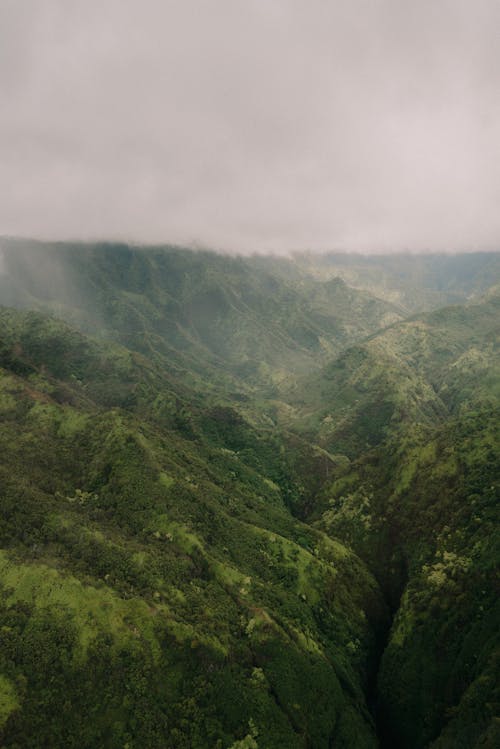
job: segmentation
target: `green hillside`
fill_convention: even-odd
[[[412,286],[411,261],[384,268],[395,301],[306,266],[305,259],[233,258],[175,248],[132,248],[125,245],[70,245],[3,240],[0,324],[0,745],[6,749],[88,747],[200,749],[376,749],[495,749],[500,739],[498,566],[499,424],[500,369],[498,355],[500,306],[493,255],[472,262],[453,260],[448,293],[477,296],[467,302],[404,318],[411,305],[402,298],[396,275]],[[418,259],[423,283],[413,283],[415,297],[425,307],[429,288],[442,286],[446,262]]]
[[[500,293],[493,289],[485,299],[465,306],[450,307],[393,325],[345,351],[315,375],[300,380],[284,395],[294,407],[293,416],[297,428],[319,441],[325,447],[352,457],[378,444],[389,436],[404,432],[415,425],[438,425],[467,400],[498,399],[498,346],[500,321]]]
[[[265,266],[271,263],[276,272],[286,278],[296,278],[311,277],[316,280],[326,280],[339,277],[354,288],[366,290],[378,298],[387,300],[397,305],[408,314],[452,304],[465,303],[473,297],[481,297],[500,276],[500,257],[498,252],[475,252],[456,254],[434,253],[423,254],[399,253],[372,255],[332,252],[323,254],[311,253],[294,253],[290,261],[265,259]]]
[[[387,745],[410,747],[455,747],[496,746],[500,738],[498,716],[499,637],[498,578],[498,506],[500,465],[499,352],[500,298],[496,292],[481,304],[446,309],[389,329],[363,344],[362,372],[354,366],[360,358],[359,348],[343,359],[343,366],[333,365],[324,374],[330,392],[343,399],[332,406],[350,426],[322,433],[330,448],[344,445],[349,434],[352,464],[344,465],[316,501],[315,512],[322,515],[317,525],[342,540],[359,553],[380,582],[395,615],[379,674],[379,720]],[[359,397],[348,401],[343,395],[352,386]],[[381,415],[377,429],[365,413]],[[370,381],[368,393],[359,385]],[[368,437],[370,443],[364,449],[361,442]],[[351,367],[347,377],[345,362]]]
[[[172,248],[135,248],[124,245],[72,245],[2,240],[4,274],[0,276],[0,293],[4,304],[55,312],[86,332],[113,339],[160,361],[163,366],[177,366],[176,374],[201,377],[212,383],[222,378],[230,388],[235,377],[243,387],[276,384],[288,377],[314,369],[348,344],[402,317],[398,308],[365,292],[349,289],[340,279],[303,285],[284,280],[269,267],[255,268],[251,260]]]
[[[334,737],[348,746],[375,746],[374,729],[363,691],[372,660],[373,641],[386,615],[377,582],[354,554],[322,533],[294,520],[284,504],[285,459],[280,460],[277,438],[258,434],[229,408],[197,413],[189,433],[155,408],[171,395],[155,378],[154,366],[125,350],[94,343],[62,324],[36,315],[4,310],[0,316],[1,362],[2,537],[2,633],[1,664],[5,693],[4,746],[166,746],[228,746],[248,736],[246,745],[280,746],[327,745]]]

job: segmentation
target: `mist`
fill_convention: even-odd
[[[137,242],[170,242],[242,252],[286,252],[295,250],[400,251],[466,251],[498,249],[500,236],[500,144],[499,48],[500,6],[495,0],[423,0],[354,0],[338,2],[283,0],[214,0],[161,0],[4,0],[0,7],[0,234],[60,239],[121,239]]]

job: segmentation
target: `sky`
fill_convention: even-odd
[[[55,0],[0,0],[0,234],[62,239],[124,239],[143,243],[171,242],[239,252],[287,252],[293,250],[422,251],[500,249],[500,2],[496,0]]]

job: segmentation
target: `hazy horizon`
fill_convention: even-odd
[[[172,244],[214,251],[271,254],[317,251],[369,254],[497,251],[500,246],[500,52],[495,34],[500,25],[500,5],[492,0],[425,0],[417,5],[406,0],[364,0],[302,3],[297,0],[218,0],[214,3],[174,0],[101,0],[8,0],[0,6],[0,166],[0,235],[64,241],[122,241],[137,245]]]
[[[128,246],[133,250],[170,250],[209,253],[246,258],[253,257],[285,259],[293,260],[294,257],[320,256],[345,256],[374,259],[380,258],[437,257],[445,257],[449,258],[468,255],[500,255],[500,248],[458,249],[441,250],[431,249],[411,249],[397,248],[382,250],[342,249],[343,248],[319,249],[303,248],[283,250],[264,249],[260,250],[221,248],[204,245],[200,243],[184,244],[166,241],[135,241],[122,237],[107,237],[84,238],[78,237],[56,238],[45,238],[32,236],[10,235],[0,236],[0,274],[2,270],[3,252],[2,241],[12,244],[33,243],[42,245],[81,245],[82,247],[99,245],[112,247],[118,245]]]

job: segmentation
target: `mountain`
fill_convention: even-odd
[[[222,379],[231,387],[236,377],[246,389],[250,385],[272,385],[297,373],[310,371],[350,343],[401,317],[398,308],[367,293],[348,288],[340,279],[317,282],[304,288],[284,280],[265,267],[257,268],[250,260],[173,248],[136,248],[123,245],[50,244],[25,241],[2,240],[3,272],[0,278],[0,294],[4,304],[37,309],[62,316],[84,331],[117,341],[171,366],[175,364],[189,377],[195,374],[211,382]]]
[[[482,296],[500,276],[500,254],[496,252],[473,252],[456,254],[436,253],[419,254],[401,253],[363,255],[354,253],[331,252],[327,253],[295,253],[285,260],[264,259],[265,266],[271,264],[275,272],[286,278],[310,278],[323,281],[339,277],[352,287],[365,290],[377,297],[391,302],[408,314],[460,303]]]
[[[500,736],[495,707],[499,701],[498,574],[498,511],[500,450],[499,359],[500,295],[497,290],[481,303],[444,309],[391,327],[341,357],[324,371],[325,389],[320,391],[333,414],[327,428],[321,420],[319,433],[330,449],[348,448],[353,462],[346,461],[316,499],[317,526],[348,543],[374,572],[395,614],[379,673],[379,721],[387,746],[420,747],[446,747],[497,746]]]
[[[299,380],[289,390],[285,397],[295,408],[294,418],[301,430],[318,440],[323,446],[352,457],[380,443],[387,435],[401,433],[417,424],[436,425],[458,410],[463,401],[498,398],[498,351],[500,308],[500,290],[494,287],[485,299],[463,306],[449,307],[395,324],[343,352],[316,374]]]
[[[156,404],[167,401],[169,392],[154,376],[154,365],[119,347],[95,343],[63,324],[35,314],[4,310],[0,316],[2,380],[2,526],[2,623],[1,674],[5,746],[166,746],[198,747],[243,744],[283,747],[326,744],[333,740],[348,746],[375,746],[374,729],[363,690],[376,634],[386,614],[377,582],[354,554],[322,533],[295,520],[287,510],[279,482],[287,466],[276,437],[259,434],[227,407],[198,414],[198,423],[210,418],[206,433],[168,425]],[[142,398],[131,397],[130,383],[137,385]]]
[[[500,307],[494,254],[472,258],[351,259],[360,281],[362,266],[384,275],[387,295],[378,282],[355,289],[325,267],[349,267],[349,258],[234,258],[170,247],[157,248],[3,240],[0,282],[0,614],[0,745],[7,747],[148,747],[244,749],[326,748],[493,749],[499,742],[498,478],[500,369],[498,358]],[[462,303],[431,309],[449,295]]]

